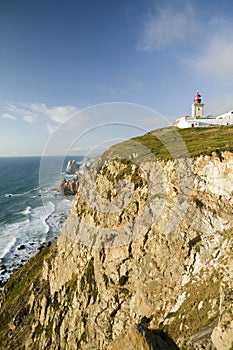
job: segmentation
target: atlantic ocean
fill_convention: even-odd
[[[52,241],[57,237],[59,230],[69,211],[72,203],[73,197],[65,197],[53,190],[53,187],[59,184],[60,180],[66,176],[65,171],[66,166],[70,157],[61,158],[55,157],[49,157],[49,181],[47,181],[46,186],[41,187],[39,176],[40,174],[41,157],[4,157],[0,159],[0,287],[5,283],[14,270],[18,268],[24,263],[42,246]],[[53,164],[57,164],[58,160],[62,163],[62,171],[59,173],[53,171]],[[74,157],[78,163],[82,162],[83,157]]]

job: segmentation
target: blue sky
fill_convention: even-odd
[[[57,128],[65,122],[67,131],[75,122],[78,137],[97,125],[118,122],[132,123],[132,129],[124,134],[120,128],[112,128],[111,132],[102,126],[101,131],[102,138],[97,137],[94,133],[78,146],[80,153],[89,147],[91,143],[112,143],[108,140],[128,137],[146,130],[171,123],[179,116],[189,114],[194,94],[198,88],[202,95],[206,114],[219,114],[233,108],[233,26],[232,15],[233,5],[231,1],[137,0],[22,0],[0,0],[0,156],[23,155],[40,155],[49,139],[55,137]],[[93,105],[105,104],[111,102],[119,102],[126,103],[126,110],[130,115],[128,103],[141,105],[159,112],[153,116],[139,107],[140,113],[121,119],[116,109],[108,118],[101,109],[101,115],[94,117]],[[156,119],[157,115],[165,117],[159,123]],[[50,152],[55,154],[62,151],[54,149]],[[86,114],[77,112],[89,108]],[[66,122],[71,115],[72,122]],[[141,125],[137,132],[135,125]],[[69,139],[69,134],[65,132],[65,137]]]

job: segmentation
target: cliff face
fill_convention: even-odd
[[[233,153],[225,152],[220,156],[203,156],[193,159],[179,159],[172,161],[150,161],[139,164],[115,158],[96,163],[82,178],[72,209],[55,243],[38,254],[13,276],[5,288],[1,297],[0,328],[0,342],[5,349],[104,349],[113,350],[120,347],[124,349],[179,349],[206,349],[229,350],[233,348],[233,263],[232,240],[233,224],[232,220],[233,166]]]

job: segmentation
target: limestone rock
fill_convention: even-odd
[[[68,180],[62,179],[59,185],[60,186],[55,187],[54,190],[59,192],[64,195],[75,195],[77,193],[78,187],[78,178],[74,178],[76,179]]]
[[[174,342],[167,334],[161,331],[152,331],[143,326],[139,324],[131,329],[127,334],[121,337],[112,343],[108,349],[109,350],[116,350],[120,349],[129,350],[179,350],[179,349]]]
[[[79,166],[76,161],[75,159],[70,159],[68,162],[66,169],[66,172],[69,174],[73,174],[77,172],[79,168]]]
[[[0,342],[3,349],[11,349],[87,350],[141,349],[187,349],[231,350],[233,343],[232,277],[233,271],[233,225],[232,216],[233,198],[233,153],[223,152],[220,159],[215,156],[201,156],[192,159],[182,158],[166,161],[147,161],[137,165],[136,159],[126,160],[115,158],[98,161],[84,171],[69,215],[57,239],[50,247],[46,247],[16,273],[5,286],[0,298]],[[163,335],[169,333],[169,339]]]

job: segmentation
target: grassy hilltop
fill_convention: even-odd
[[[220,156],[222,151],[233,151],[233,126],[224,126],[204,127],[181,129],[174,126],[155,130],[148,133],[143,136],[133,138],[119,144],[113,146],[103,154],[103,159],[116,155],[117,156],[125,158],[132,158],[132,155],[139,160],[147,160],[158,159],[165,160],[183,157],[195,157],[202,154],[211,155],[214,151]]]

